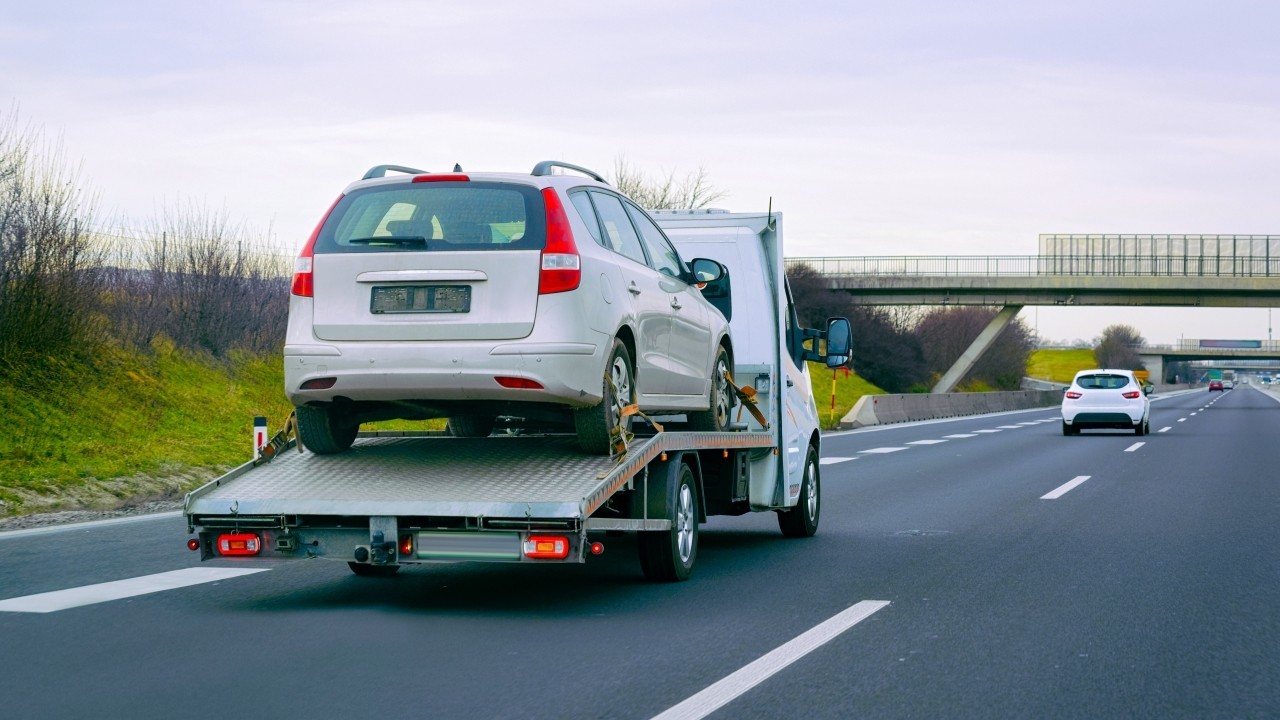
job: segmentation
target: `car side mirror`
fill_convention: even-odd
[[[1152,385],[1146,385],[1142,388],[1145,395],[1151,395],[1154,389]]]
[[[846,318],[828,318],[826,332],[826,349],[825,362],[828,367],[839,367],[847,364],[851,357],[852,335],[850,321]]]
[[[695,283],[710,283],[718,280],[725,275],[725,268],[717,261],[705,258],[696,258],[691,261],[690,266]]]

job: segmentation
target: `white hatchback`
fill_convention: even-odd
[[[1147,391],[1130,370],[1094,369],[1078,372],[1070,385],[1064,392],[1062,404],[1062,435],[1074,435],[1087,428],[1105,428],[1133,430],[1136,435],[1146,435],[1149,431],[1150,407]]]
[[[701,287],[728,282],[727,270],[714,260],[696,259],[687,264],[648,214],[590,170],[548,160],[528,174],[432,173],[396,166],[378,166],[347,188],[318,225],[299,256],[292,286],[285,356],[285,391],[296,408],[301,441],[315,453],[338,453],[349,448],[361,423],[377,420],[447,418],[452,435],[473,437],[490,435],[498,417],[574,428],[584,451],[608,453],[618,427],[630,421],[621,410],[635,402],[644,413],[685,414],[689,430],[726,430],[734,397],[724,378],[733,367],[733,348],[725,316],[702,296]],[[586,177],[552,172],[557,168],[583,173]]]

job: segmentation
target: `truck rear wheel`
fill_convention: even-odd
[[[665,495],[666,506],[663,514],[671,519],[671,529],[664,531],[638,533],[638,544],[640,564],[645,577],[652,581],[665,582],[685,581],[690,577],[696,560],[699,516],[697,488],[693,472],[688,465],[682,463],[674,481],[670,482]]]
[[[717,352],[710,381],[710,405],[708,410],[687,413],[689,429],[697,431],[721,432],[727,430],[731,421],[731,413],[734,403],[733,391],[729,387],[724,375],[731,370],[729,362],[728,352],[724,346],[720,346]]]
[[[795,507],[777,513],[780,529],[785,537],[811,537],[816,533],[820,517],[820,479],[817,449],[810,445],[805,465],[800,496]]]
[[[449,434],[455,437],[468,438],[488,437],[492,433],[496,418],[491,416],[471,415],[459,415],[448,417],[447,427]]]
[[[595,406],[574,410],[574,421],[579,447],[585,452],[598,455],[609,455],[613,449],[611,435],[614,429],[620,426],[625,430],[629,429],[631,417],[622,417],[621,410],[636,401],[636,383],[632,360],[626,346],[615,337],[609,360],[605,368],[605,379],[601,380],[603,386],[602,401]]]
[[[331,407],[296,406],[296,415],[298,434],[303,446],[317,454],[334,454],[343,452],[350,448],[359,430],[359,425],[350,421]]]
[[[400,565],[374,565],[366,563],[348,562],[349,567],[355,575],[363,577],[390,577],[395,575],[400,569]]]

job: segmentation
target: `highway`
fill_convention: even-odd
[[[632,538],[605,538],[605,555],[580,566],[445,565],[408,569],[391,579],[358,578],[340,562],[292,562],[254,573],[163,590],[154,578],[134,583],[153,592],[98,602],[90,586],[196,567],[182,519],[170,516],[85,529],[0,535],[0,672],[4,716],[16,718],[332,717],[651,718],[1277,717],[1280,707],[1280,399],[1254,387],[1221,393],[1200,390],[1159,398],[1152,404],[1151,436],[1100,430],[1063,438],[1057,408],[837,433],[824,439],[821,529],[812,540],[784,540],[771,514],[713,519],[704,526],[695,577],[685,584],[655,585],[641,579]]]

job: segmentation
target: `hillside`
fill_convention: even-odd
[[[1028,366],[1027,373],[1029,377],[1063,383],[1070,383],[1078,371],[1098,367],[1091,348],[1072,348],[1070,349],[1041,349],[1033,351]]]

